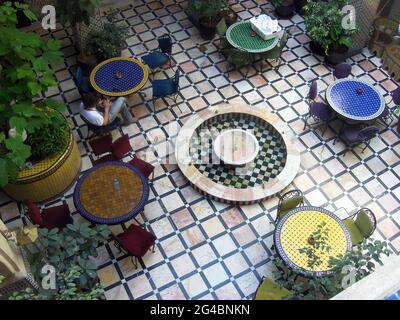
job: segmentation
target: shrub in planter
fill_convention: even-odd
[[[87,49],[88,53],[96,56],[100,61],[111,58],[120,56],[122,51],[126,45],[125,41],[128,33],[128,29],[126,26],[118,25],[116,22],[115,16],[116,12],[112,9],[107,16],[108,22],[104,24],[104,30],[93,30],[89,33],[88,38]]]
[[[211,40],[215,35],[216,31],[216,26],[218,22],[218,17],[220,12],[223,8],[227,7],[229,0],[192,0],[191,4],[192,6],[192,10],[199,15],[199,31],[203,39]]]
[[[68,143],[70,132],[70,128],[68,122],[63,118],[60,120],[58,117],[52,122],[44,125],[40,127],[40,129],[28,134],[27,141],[28,144],[31,148],[31,155],[30,160],[33,162],[41,161],[61,151],[65,148]]]
[[[306,6],[304,6],[306,28],[309,35],[313,42],[312,48],[320,48],[327,57],[328,61],[334,64],[340,63],[344,60],[349,49],[352,45],[352,37],[358,29],[349,30],[342,27],[343,14],[341,10],[345,4],[345,0],[335,0],[328,2],[309,0]]]
[[[63,111],[63,106],[55,100],[49,99],[38,99],[40,94],[46,91],[57,83],[50,65],[62,62],[62,56],[60,50],[60,42],[55,40],[43,41],[39,35],[33,32],[23,32],[16,28],[18,11],[22,10],[24,14],[32,20],[36,20],[34,14],[29,10],[27,5],[6,2],[0,5],[0,126],[0,187],[3,187],[17,178],[19,170],[25,167],[27,159],[31,156],[32,148],[24,142],[23,135],[32,133],[38,130],[43,126],[53,122],[55,118],[62,119],[61,113],[53,111]],[[13,132],[12,136],[9,132]]]
[[[293,16],[294,10],[295,9],[294,4],[294,0],[272,0],[272,2],[275,7],[275,11],[278,16],[282,18],[289,18]]]
[[[108,239],[110,233],[106,225],[96,225],[93,229],[86,223],[75,223],[68,225],[62,231],[56,228],[51,230],[45,229],[39,229],[39,237],[34,244],[25,249],[32,272],[37,282],[41,283],[43,278],[42,269],[44,265],[50,265],[55,268],[56,276],[56,289],[42,289],[38,292],[28,289],[21,292],[14,293],[11,298],[15,300],[27,299],[86,300],[101,299],[103,295],[103,291],[98,280],[96,270],[96,265],[92,258],[97,256],[97,249],[98,245]]]

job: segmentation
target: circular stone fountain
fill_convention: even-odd
[[[294,180],[300,165],[300,154],[297,148],[297,141],[290,128],[275,115],[247,105],[242,103],[230,103],[209,108],[194,115],[188,120],[178,134],[175,153],[177,163],[181,171],[196,189],[216,200],[229,203],[246,204],[255,203],[272,196],[286,188]]]
[[[253,134],[248,131],[241,129],[228,129],[219,134],[216,138],[213,144],[214,151],[216,155],[224,164],[234,166],[243,166],[253,161],[256,157],[260,149],[258,141]]]

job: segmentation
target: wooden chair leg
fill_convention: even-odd
[[[137,257],[133,256],[131,258],[132,262],[135,267],[136,270],[138,267],[138,262],[137,264],[138,261]]]

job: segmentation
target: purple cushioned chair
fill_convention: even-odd
[[[364,127],[361,125],[356,125],[350,126],[344,128],[338,136],[350,147],[365,143],[365,147],[363,148],[362,153],[363,153],[370,143],[370,140],[377,135],[380,131],[378,127],[372,125],[370,126]],[[347,149],[344,154],[345,156]]]
[[[398,87],[398,88],[394,90],[391,94],[392,96],[392,100],[396,106],[400,105],[400,87]]]
[[[307,126],[311,127],[311,125],[318,125],[325,124],[325,128],[323,129],[322,136],[323,136],[328,126],[328,122],[332,117],[332,112],[330,108],[326,103],[322,102],[316,102],[315,100],[318,94],[318,89],[317,82],[314,80],[311,84],[308,97],[310,102],[309,107],[309,112],[305,118],[304,130]],[[308,122],[309,118],[314,118],[314,123],[310,124]]]
[[[333,71],[333,75],[334,79],[341,79],[346,78],[351,74],[352,68],[349,64],[343,63],[336,65]]]
[[[308,97],[310,103],[315,100],[318,94],[318,85],[316,80],[315,80],[311,83],[310,87]]]
[[[391,125],[394,120],[392,113],[389,107],[387,106],[385,106],[385,108],[378,120],[382,123],[388,127]]]

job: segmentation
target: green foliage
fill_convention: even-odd
[[[31,153],[31,147],[23,142],[22,135],[23,131],[31,133],[54,120],[55,117],[62,117],[59,113],[53,113],[54,110],[61,111],[63,107],[57,102],[51,99],[39,100],[33,103],[38,98],[39,94],[46,91],[50,87],[56,85],[55,77],[50,65],[62,62],[62,56],[60,52],[60,42],[55,40],[49,40],[46,44],[37,33],[20,31],[16,28],[17,20],[17,11],[21,9],[28,18],[35,20],[33,13],[29,10],[27,5],[6,2],[0,5],[0,142],[0,188],[16,178],[19,170],[24,166]],[[15,127],[17,133],[14,137],[8,136],[8,130]]]
[[[63,150],[68,143],[69,139],[70,132],[70,128],[67,121],[63,118],[62,121],[58,121],[58,117],[55,121],[41,126],[40,130],[36,130],[28,135],[27,141],[31,148],[31,160],[35,162],[45,159]]]
[[[324,253],[328,253],[331,251],[331,247],[327,245],[327,241],[329,238],[329,230],[326,226],[325,221],[323,223],[317,226],[317,231],[310,235],[309,241],[312,245],[299,249],[299,252],[306,255],[308,258],[308,266],[310,269],[314,269],[322,264],[322,260],[318,254]]]
[[[306,29],[312,40],[322,46],[322,47],[327,55],[330,49],[336,48],[341,45],[350,48],[352,45],[352,37],[357,31],[357,29],[349,30],[342,28],[342,22],[344,15],[341,10],[345,4],[345,0],[335,0],[327,2],[312,0],[308,0],[308,3],[304,6]]]
[[[55,293],[50,290],[42,290],[37,292],[30,288],[28,288],[20,292],[15,292],[10,296],[10,300],[98,300],[102,298],[104,291],[101,287],[100,283],[96,282],[90,289],[84,290],[78,285],[80,278],[84,272],[80,266],[72,266],[63,273],[57,273],[57,281],[58,289],[56,293]]]
[[[223,8],[227,7],[229,2],[228,0],[192,0],[192,9],[199,14],[200,17],[204,17],[208,19],[210,21],[214,20]]]
[[[60,20],[62,24],[70,23],[73,27],[78,23],[84,23],[88,26],[90,23],[90,18],[94,13],[96,8],[100,7],[100,0],[67,0],[69,1],[61,0],[57,0],[56,5],[56,10]]]
[[[93,260],[97,255],[97,249],[98,245],[108,239],[110,232],[106,225],[97,225],[91,229],[88,223],[76,223],[67,225],[62,231],[56,228],[51,230],[43,228],[39,230],[39,238],[26,252],[31,268],[33,274],[38,283],[41,283],[42,276],[41,271],[45,264],[50,264],[56,268],[57,290],[45,290],[41,289],[38,293],[30,290],[17,293],[13,295],[12,299],[54,299],[58,300],[75,299],[96,299],[100,298],[103,292],[99,283],[96,272],[96,266]]]
[[[344,290],[343,283],[353,271],[354,280],[358,281],[372,273],[375,270],[376,264],[382,265],[381,256],[388,256],[392,253],[387,247],[386,243],[377,240],[369,239],[365,239],[362,243],[358,245],[344,255],[333,257],[329,257],[329,267],[332,271],[332,274],[320,277],[310,276],[306,278],[300,276],[292,270],[286,267],[283,261],[279,258],[274,262],[277,270],[274,274],[277,283],[280,288],[285,288],[293,292],[293,295],[287,298],[291,300],[297,299],[308,300],[323,300],[330,299]],[[316,240],[314,244],[306,248],[299,249],[299,252],[306,254],[309,260],[308,265],[312,267],[317,265],[314,261],[322,261],[317,252],[329,252],[327,244],[327,238],[330,232],[322,224],[319,229],[313,236]]]
[[[115,57],[120,56],[122,50],[126,45],[125,41],[128,33],[128,29],[126,26],[118,25],[115,18],[116,11],[112,10],[107,15],[109,22],[104,24],[104,30],[93,30],[89,33],[88,38],[87,48],[88,53],[96,56],[101,59],[106,59]]]

